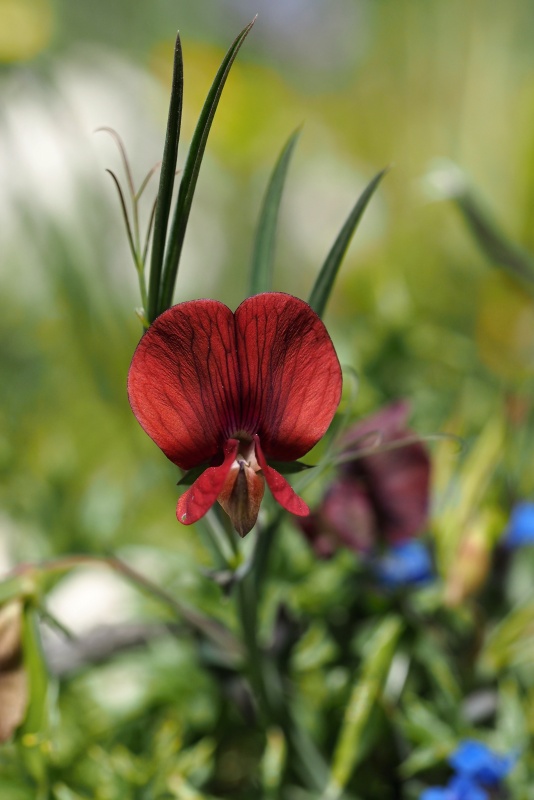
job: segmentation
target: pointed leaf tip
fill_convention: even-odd
[[[340,267],[353,235],[371,198],[385,174],[389,171],[391,167],[387,166],[374,176],[360,196],[337,237],[319,273],[309,298],[309,304],[318,315],[322,317]]]
[[[251,295],[270,291],[272,287],[272,277],[277,226],[281,201],[289,164],[300,133],[300,127],[291,134],[284,146],[273,169],[263,201],[257,228],[252,259],[250,291]]]
[[[190,212],[198,177],[210,130],[227,77],[238,53],[255,20],[252,20],[235,39],[225,56],[209,91],[192,138],[191,144],[184,168],[173,219],[166,250],[159,294],[158,313],[161,313],[171,306],[182,249]]]
[[[160,179],[155,214],[148,298],[148,312],[149,322],[153,321],[159,312],[161,288],[161,275],[163,267],[168,224],[170,214],[176,170],[181,124],[183,97],[183,62],[180,36],[178,31],[175,42],[172,81],[164,150],[161,164]]]

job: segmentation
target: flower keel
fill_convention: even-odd
[[[223,487],[217,499],[230,518],[234,527],[241,537],[245,536],[253,527],[256,522],[264,492],[265,482],[255,455],[254,444],[246,442],[240,444],[235,460],[231,466]]]

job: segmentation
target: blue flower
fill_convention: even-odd
[[[453,793],[454,800],[489,800],[488,795],[478,784],[469,777],[462,775],[457,775],[452,777],[448,785],[448,790]]]
[[[426,546],[418,540],[410,540],[410,541],[390,547],[385,555],[374,561],[373,566],[376,575],[380,583],[389,588],[393,589],[403,586],[423,583],[433,578],[433,568],[429,552]]]
[[[450,757],[449,762],[458,775],[478,782],[487,787],[497,786],[508,773],[515,762],[515,756],[511,755],[503,756],[496,753],[483,743],[475,740],[464,740]]]
[[[420,796],[419,800],[456,800],[449,790],[444,787],[430,787],[425,789]]]
[[[534,503],[530,502],[521,502],[515,506],[512,512],[507,530],[506,530],[503,541],[506,546],[512,549],[527,545],[534,545]]]
[[[472,780],[464,776],[454,776],[446,787],[428,787],[420,796],[420,800],[488,800],[488,794]]]
[[[496,753],[483,743],[475,740],[464,740],[449,758],[449,762],[456,774],[452,777],[446,787],[429,787],[420,796],[420,800],[489,800],[489,796],[484,788],[498,787],[515,762],[516,756],[512,754],[503,756]]]

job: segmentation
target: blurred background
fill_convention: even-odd
[[[444,199],[439,178],[458,165],[511,239],[534,251],[534,4],[528,0],[332,0],[198,0],[194,2],[106,0],[0,0],[0,508],[0,560],[1,568],[71,552],[99,555],[117,551],[192,604],[225,617],[218,589],[207,582],[198,566],[211,563],[199,535],[174,521],[176,471],[141,430],[129,409],[124,385],[131,355],[142,331],[134,310],[140,303],[117,196],[105,167],[124,177],[114,140],[95,129],[109,125],[123,137],[137,185],[162,156],[175,34],[179,28],[184,49],[185,87],[181,163],[208,88],[230,42],[255,14],[259,16],[230,74],[209,140],[191,216],[175,299],[214,296],[234,308],[246,295],[254,230],[268,176],[288,135],[302,125],[282,204],[274,288],[306,298],[331,244],[360,192],[381,167],[393,165],[366,213],[344,262],[325,320],[343,362],[359,374],[358,414],[364,415],[396,397],[410,400],[413,426],[422,435],[447,430],[471,442],[497,423],[505,432],[488,501],[502,526],[514,501],[533,494],[531,403],[534,365],[534,308],[526,291],[486,260],[453,204]],[[212,686],[196,668],[192,647],[166,639],[128,663],[128,682],[116,664],[81,677],[67,688],[77,700],[66,709],[90,708],[83,746],[130,720],[127,738],[116,735],[120,753],[135,752],[144,734],[131,721],[180,699],[158,722],[160,739],[171,729],[216,726]],[[49,603],[64,623],[78,629],[154,611],[118,581],[101,572],[94,581],[57,584]],[[304,573],[314,560],[292,531],[299,569]],[[65,736],[60,757],[69,765],[80,742]],[[158,179],[145,192],[145,226]],[[439,479],[460,458],[450,447]],[[324,573],[324,594],[335,584],[335,570]],[[98,752],[100,765],[118,754]],[[91,769],[91,748],[81,770]],[[227,768],[239,772],[229,752]]]

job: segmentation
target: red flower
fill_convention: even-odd
[[[368,553],[381,543],[392,545],[403,543],[421,533],[427,521],[430,489],[430,457],[425,447],[407,427],[408,407],[405,402],[396,402],[350,428],[343,440],[344,462],[317,510],[300,525],[319,557],[329,557],[341,545],[359,552]]]
[[[302,517],[310,512],[280,473],[268,465],[266,460],[293,461],[307,453],[326,432],[340,400],[342,380],[340,366],[333,345],[321,320],[305,302],[284,293],[265,293],[246,299],[233,314],[224,304],[213,300],[196,300],[178,304],[157,318],[141,340],[133,356],[128,378],[128,393],[132,409],[142,427],[173,463],[186,470],[206,464],[206,469],[178,500],[177,517],[184,524],[195,523],[218,500],[242,537],[255,525],[266,481],[275,499],[287,510]]]

